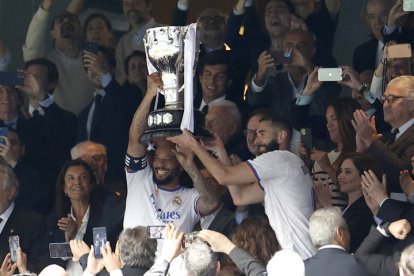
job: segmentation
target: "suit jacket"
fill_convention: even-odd
[[[366,152],[370,154],[377,160],[381,160],[382,166],[387,177],[387,186],[388,192],[401,192],[401,188],[399,184],[399,179],[400,171],[405,169],[412,170],[411,163],[411,158],[414,154],[414,125],[410,126],[394,143],[387,145],[385,143],[390,133],[384,135],[382,139],[374,141]]]
[[[379,254],[380,247],[388,239],[380,233],[375,227],[372,227],[369,234],[361,245],[356,252],[355,256],[358,262],[367,270],[374,275],[381,276],[399,275],[395,265],[399,260],[401,252],[397,251],[389,255],[385,255]]]
[[[236,220],[235,222],[234,212],[233,212],[229,210],[224,206],[222,206],[220,210],[216,215],[211,223],[208,228],[208,230],[211,230],[219,232],[227,236],[228,238],[232,234],[236,226]]]
[[[370,227],[373,225],[374,221],[372,213],[367,205],[363,196],[362,195],[359,199],[349,206],[343,214],[343,216],[346,221],[348,225],[351,237],[350,246],[349,252],[353,254],[360,245],[369,232]]]
[[[46,230],[43,239],[42,243],[43,249],[41,259],[44,267],[51,264],[57,264],[65,268],[66,261],[59,259],[51,259],[49,256],[49,252],[48,247],[49,243],[61,243],[66,242],[64,232],[58,228],[57,223],[60,218],[55,211],[49,215],[46,221]],[[101,211],[99,208],[95,208],[91,206],[90,211],[89,218],[83,240],[88,246],[93,245],[93,227],[100,227],[101,215]]]
[[[375,67],[376,56],[378,44],[378,40],[374,37],[368,41],[362,44],[355,48],[353,56],[353,68],[354,68],[356,72],[361,73],[368,70],[375,71]]]
[[[331,275],[340,276],[366,276],[371,275],[361,267],[357,262],[354,256],[338,248],[325,248],[319,250],[313,257],[309,258],[304,261],[305,267],[305,276],[333,276]]]
[[[41,238],[44,232],[44,219],[41,215],[29,210],[15,206],[0,235],[0,259],[2,262],[9,251],[9,241],[8,243],[9,236],[18,235],[19,237],[20,246],[27,255],[28,263],[28,268],[38,273],[42,268],[37,261],[42,247],[42,240]]]
[[[23,120],[19,119],[17,127],[22,140],[26,147],[25,159],[30,165],[39,169],[46,175],[47,175],[53,180],[51,186],[54,190],[54,182],[63,164],[70,159],[70,149],[74,146],[76,137],[76,115],[60,108],[55,102],[48,107],[42,107],[45,113],[44,116],[36,116]]]
[[[110,180],[118,180],[125,177],[124,168],[124,159],[126,151],[128,139],[128,132],[129,128],[127,110],[128,112],[128,96],[116,81],[112,79],[108,86],[104,88],[105,94],[102,100],[96,128],[91,131],[89,140],[105,145],[107,149],[108,168],[106,177]],[[89,112],[93,103],[90,103],[80,114],[78,117],[77,142],[88,140],[86,128]]]

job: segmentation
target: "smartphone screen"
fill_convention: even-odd
[[[147,233],[149,238],[152,239],[164,239],[164,232],[165,226],[147,226]]]
[[[10,236],[9,239],[9,248],[12,262],[17,262],[18,254],[18,249],[20,245],[19,242],[19,236],[15,235],[16,236]]]
[[[103,258],[102,254],[101,253],[101,247],[105,245],[107,241],[107,236],[106,227],[95,227],[97,228],[93,228],[94,248],[94,252],[95,258],[99,259]]]
[[[51,243],[50,242],[49,247],[50,258],[68,258],[73,257],[73,255],[71,251],[69,243]]]

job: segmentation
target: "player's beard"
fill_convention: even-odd
[[[180,170],[176,170],[178,169],[174,170],[171,170],[168,176],[165,177],[161,179],[158,178],[156,173],[154,170],[153,174],[153,181],[157,184],[163,186],[161,185],[166,185],[175,180],[179,177],[180,173]],[[153,169],[156,170],[155,168]],[[162,168],[157,168],[160,169]]]
[[[279,150],[279,146],[276,140],[272,140],[267,144],[258,145],[258,149],[257,154],[258,156],[262,154],[276,150]]]

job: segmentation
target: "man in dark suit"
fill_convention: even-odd
[[[75,144],[76,126],[76,119],[75,115],[61,108],[55,101],[53,96],[59,77],[58,69],[54,63],[43,58],[26,61],[25,66],[26,73],[24,86],[17,87],[29,97],[29,104],[25,114],[26,120],[19,118],[22,123],[18,122],[17,129],[22,140],[26,147],[25,160],[31,165],[41,170],[45,176],[49,177],[48,187],[52,192],[49,196],[53,196],[54,186],[54,182],[62,166],[69,159],[69,154],[70,148]]]
[[[84,62],[88,76],[95,86],[94,92],[94,100],[82,111],[78,117],[77,141],[80,142],[87,140],[102,144],[106,147],[108,159],[108,171],[106,177],[110,180],[117,180],[125,178],[124,167],[124,153],[125,155],[128,139],[128,117],[127,113],[128,109],[128,94],[120,86],[112,76],[115,64],[115,59],[110,49],[100,48],[98,54],[88,52],[84,54]]]
[[[329,276],[333,275],[342,276],[366,276],[370,274],[360,267],[353,255],[348,254],[347,252],[349,248],[350,234],[346,223],[339,208],[334,207],[332,208],[326,208],[317,210],[311,217],[309,221],[309,231],[313,244],[318,248],[318,252],[312,257],[305,260],[305,276]]]
[[[354,119],[353,123],[356,131],[356,135],[357,151],[369,153],[377,160],[381,160],[387,179],[387,184],[388,192],[397,192],[401,191],[399,180],[400,171],[409,169],[411,171],[411,158],[414,154],[414,76],[401,76],[390,81],[384,94],[383,99],[384,120],[390,124],[393,129],[382,136],[378,135],[375,126],[375,121],[368,117],[361,111],[357,110],[354,114]]]
[[[402,249],[389,252],[386,254],[380,252],[380,248],[386,243],[390,243],[392,244],[399,240],[404,240],[408,237],[413,237],[409,233],[411,229],[411,225],[407,220],[403,219],[391,223],[384,227],[378,227],[376,228],[372,227],[370,233],[358,249],[355,256],[359,263],[368,271],[374,275],[381,276],[397,275],[398,273],[396,266],[400,258]],[[391,236],[397,239],[388,239]]]
[[[41,249],[40,241],[43,233],[44,225],[44,220],[42,216],[29,210],[28,210],[15,206],[14,201],[18,193],[18,181],[11,168],[4,166],[0,166],[0,260],[4,260],[5,256],[9,251],[9,237],[15,235],[19,236],[19,242],[22,249],[27,255],[29,267],[27,268],[30,270],[40,271],[40,267],[36,267],[36,259]]]

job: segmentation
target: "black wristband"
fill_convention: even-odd
[[[135,171],[143,170],[147,165],[147,158],[146,156],[140,157],[134,157],[128,154],[126,154],[125,163],[126,168],[128,172],[137,172]]]

